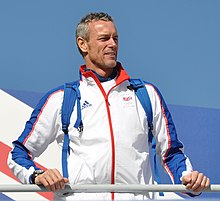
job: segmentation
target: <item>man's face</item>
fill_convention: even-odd
[[[87,52],[86,59],[85,57],[87,67],[88,67],[99,72],[97,70],[101,69],[106,72],[107,71],[111,72],[112,70],[116,65],[117,56],[118,50],[118,34],[115,26],[113,22],[109,21],[94,21],[89,24],[89,41],[87,41]]]

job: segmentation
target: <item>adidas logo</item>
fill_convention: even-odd
[[[81,111],[82,110],[88,107],[92,106],[92,104],[91,104],[87,101],[85,100],[83,104],[82,105]]]

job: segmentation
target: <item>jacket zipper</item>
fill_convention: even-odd
[[[112,89],[114,88],[123,82],[125,80],[122,80],[110,89],[106,95],[106,93],[104,89],[101,84],[101,83],[95,75],[91,72],[87,72],[92,78],[93,76],[93,78],[101,91],[105,100],[106,107],[107,111],[108,118],[110,131],[111,142],[112,152],[112,163],[111,180],[111,184],[115,184],[115,144],[113,128],[112,123],[110,109],[110,104],[108,100],[109,95]],[[112,192],[111,195],[111,200],[114,200],[114,192]]]

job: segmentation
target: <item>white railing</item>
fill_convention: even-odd
[[[156,185],[137,185],[133,184],[125,185],[104,185],[96,184],[94,185],[74,185],[70,186],[66,184],[65,189],[59,191],[59,192],[64,193],[101,193],[108,192],[127,193],[138,193],[143,194],[147,192],[191,192],[183,185],[162,184]],[[45,187],[36,185],[25,184],[21,185],[7,184],[2,185],[1,183],[0,188],[0,192],[48,192],[48,191]],[[219,184],[217,185],[212,185],[207,189],[202,192],[220,192],[220,186]]]

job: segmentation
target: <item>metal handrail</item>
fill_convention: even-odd
[[[183,185],[162,184],[154,185],[147,185],[125,184],[118,184],[114,185],[108,184],[91,184],[87,185],[66,185],[64,189],[63,190],[59,190],[59,192],[64,193],[102,193],[106,192],[125,193],[138,193],[143,194],[147,192],[191,192]],[[0,192],[49,192],[45,187],[31,184],[6,184],[2,185],[1,183],[0,188]],[[205,192],[220,192],[220,185],[218,184],[216,185],[210,185],[210,187],[202,191]]]

